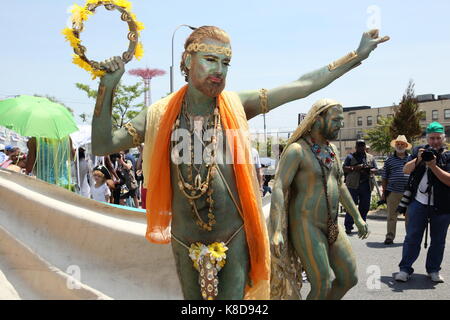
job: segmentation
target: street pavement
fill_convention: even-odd
[[[357,260],[358,276],[359,280],[357,285],[348,292],[344,299],[349,300],[450,300],[450,238],[447,237],[444,259],[442,265],[441,275],[445,278],[446,282],[441,284],[434,284],[427,276],[425,268],[425,264],[427,249],[424,249],[422,244],[420,255],[414,265],[415,272],[407,283],[400,283],[393,280],[393,276],[398,270],[398,265],[401,259],[402,249],[402,245],[405,235],[405,228],[404,221],[398,221],[397,226],[397,234],[393,245],[387,246],[383,244],[386,232],[386,221],[381,215],[369,215],[367,222],[371,233],[367,240],[359,240],[356,232],[349,237]],[[301,293],[305,300],[310,287],[308,283],[304,283]],[[343,217],[339,217],[339,223],[343,226]]]

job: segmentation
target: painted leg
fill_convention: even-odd
[[[201,300],[203,299],[201,295],[200,286],[198,281],[199,275],[198,271],[194,268],[192,260],[189,256],[189,252],[186,248],[182,246],[176,241],[172,241],[172,250],[173,252],[177,270],[177,274],[181,285],[183,296],[185,300]]]
[[[217,298],[219,300],[242,300],[244,296],[245,285],[247,284],[249,269],[249,256],[245,233],[243,230],[229,243],[228,247],[226,263],[223,269],[219,273],[219,294]]]
[[[334,244],[330,247],[329,254],[330,265],[333,270],[336,278],[333,280],[331,289],[326,299],[333,300],[339,300],[353,287],[358,283],[356,264],[356,260],[350,243],[347,237],[343,232],[342,228],[340,228],[338,238]]]
[[[328,256],[328,244],[325,234],[315,226],[312,224],[304,221],[298,225],[298,229],[294,231],[291,226],[291,236],[294,247],[300,259],[308,277],[308,280],[311,285],[311,290],[307,297],[308,300],[325,300],[331,287],[330,274],[330,266]]]

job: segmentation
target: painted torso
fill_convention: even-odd
[[[322,172],[318,161],[311,151],[310,146],[302,139],[297,142],[301,147],[301,159],[299,167],[291,185],[290,194],[289,212],[290,226],[291,230],[298,232],[299,222],[305,222],[312,223],[323,231],[327,231],[328,212],[322,177]],[[338,163],[335,161],[330,171],[326,168],[328,196],[332,211],[332,219],[334,219],[338,210],[339,198],[339,194],[337,178],[339,167]]]
[[[173,192],[172,205],[172,232],[181,240],[189,244],[198,241],[205,243],[219,241],[227,241],[232,234],[242,225],[243,221],[220,175],[217,171],[213,173],[212,180],[214,207],[214,214],[217,222],[213,227],[212,231],[206,231],[201,229],[196,223],[197,220],[186,197],[182,193],[178,187],[179,179],[177,173],[176,165],[171,160],[171,180]],[[224,163],[218,165],[222,173],[226,180],[236,202],[240,205],[239,196],[237,191],[233,165]],[[208,220],[208,211],[209,205],[206,201],[206,196],[202,196],[196,203],[199,214],[206,223]],[[225,148],[229,148],[224,137],[224,148],[218,148],[218,159],[224,159]],[[188,175],[188,165],[181,163],[180,168],[185,180]],[[207,170],[206,166],[202,166],[201,171],[202,179],[205,179]],[[188,128],[185,120],[181,117],[180,128]],[[206,146],[209,143],[205,142]],[[200,167],[200,165],[195,166]]]

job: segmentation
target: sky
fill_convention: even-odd
[[[214,25],[226,30],[232,39],[233,56],[227,79],[227,90],[236,91],[275,87],[296,80],[304,74],[322,67],[350,52],[357,49],[362,33],[375,26],[380,28],[380,35],[390,35],[391,40],[380,45],[362,64],[323,89],[303,99],[286,104],[272,111],[266,117],[268,130],[292,129],[296,127],[298,113],[306,113],[314,102],[322,98],[331,98],[339,101],[346,107],[364,105],[382,107],[398,103],[410,79],[415,81],[417,94],[450,94],[450,56],[450,4],[449,0],[417,1],[367,1],[363,0],[345,1],[259,0],[173,1],[133,0],[133,11],[146,28],[141,35],[146,54],[141,61],[134,60],[126,65],[127,70],[146,66],[165,70],[168,74],[153,79],[151,93],[153,102],[170,92],[171,41],[174,30],[180,23],[195,26]],[[70,15],[67,10],[75,3],[83,5],[84,1],[64,0],[0,0],[0,99],[22,94],[37,94],[54,96],[75,111],[76,121],[81,125],[80,113],[92,114],[95,102],[74,86],[79,81],[97,88],[97,81],[92,81],[89,74],[71,63],[71,48],[59,32],[68,25]],[[108,12],[102,8],[87,22],[81,37],[91,59],[102,60],[122,53],[128,47],[127,25],[121,21],[117,12]],[[185,84],[178,67],[184,41],[191,31],[181,27],[176,33],[174,50],[175,62],[174,82],[176,90]],[[263,117],[259,116],[249,121],[254,130],[263,128]],[[135,77],[125,74],[123,78],[124,83],[131,84],[137,81]]]

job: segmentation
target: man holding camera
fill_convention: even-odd
[[[388,245],[392,244],[396,234],[396,228],[398,213],[397,209],[406,187],[408,180],[408,176],[402,171],[408,159],[408,154],[406,150],[412,149],[412,145],[409,143],[404,135],[399,135],[397,138],[391,141],[391,145],[395,150],[392,156],[388,157],[384,164],[382,176],[382,180],[383,194],[380,203],[385,202],[387,206],[388,215],[387,220],[387,232],[384,244]]]
[[[356,152],[347,156],[344,163],[343,168],[345,176],[345,182],[354,202],[358,207],[360,214],[364,221],[366,221],[367,214],[370,208],[371,193],[374,186],[371,177],[378,169],[374,157],[366,152],[366,144],[364,140],[357,140],[356,145]],[[346,234],[351,234],[352,228],[353,230],[354,221],[350,214],[346,212],[345,221],[345,226]]]
[[[437,122],[433,122],[426,129],[428,145],[415,148],[404,168],[404,173],[411,175],[407,188],[411,201],[408,208],[408,223],[403,248],[402,259],[399,265],[400,271],[393,278],[398,281],[406,282],[414,271],[412,266],[420,254],[420,247],[424,232],[430,223],[430,230],[431,244],[427,254],[426,265],[426,271],[433,282],[441,283],[445,281],[439,273],[444,253],[447,232],[450,224],[450,152],[446,150],[444,127]],[[428,243],[425,239],[425,249]]]

